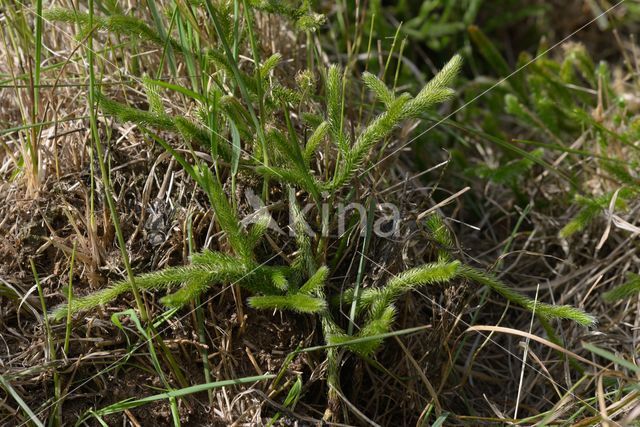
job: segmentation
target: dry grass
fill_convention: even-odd
[[[565,322],[554,328],[565,354],[537,341],[526,342],[524,337],[498,330],[468,331],[473,326],[506,327],[553,340],[529,312],[511,307],[476,285],[458,282],[441,289],[426,289],[402,297],[395,330],[424,326],[421,332],[393,337],[371,362],[346,354],[342,362],[341,421],[350,425],[415,425],[451,412],[446,424],[506,423],[517,406],[522,424],[534,424],[546,417],[549,423],[585,425],[628,425],[640,416],[636,371],[584,349],[582,343],[591,343],[631,363],[637,363],[640,327],[640,299],[605,304],[599,295],[624,281],[627,271],[637,272],[638,250],[634,235],[598,221],[580,236],[562,242],[556,234],[568,216],[563,206],[545,211],[520,212],[502,187],[481,182],[443,207],[437,203],[460,190],[455,180],[447,181],[447,153],[434,154],[429,174],[416,174],[410,152],[402,151],[362,178],[361,201],[373,194],[399,206],[406,217],[399,240],[373,240],[363,282],[371,287],[402,271],[433,259],[435,249],[417,215],[436,206],[448,216],[458,239],[456,254],[471,263],[491,269],[542,301],[574,305],[596,315],[600,324],[591,330]],[[54,419],[58,400],[62,423],[70,425],[87,410],[157,393],[163,388],[146,345],[131,318],[124,318],[122,330],[109,320],[111,315],[135,306],[130,296],[73,321],[69,353],[52,356],[30,261],[34,259],[48,309],[65,300],[67,284],[72,281],[74,295],[84,295],[125,276],[97,166],[90,163],[86,67],[71,26],[49,24],[43,42],[49,52],[47,65],[64,64],[42,72],[39,116],[29,117],[29,78],[6,82],[0,90],[0,122],[4,128],[43,123],[35,134],[30,129],[0,133],[0,374],[40,419]],[[219,234],[204,196],[172,157],[154,145],[133,125],[102,117],[98,125],[108,147],[117,210],[135,272],[145,272],[187,263],[190,235],[196,247],[217,247]],[[177,376],[170,360],[159,351],[162,368],[175,388],[207,382],[202,370],[207,363],[214,380],[277,373],[294,350],[323,344],[318,323],[307,316],[249,310],[238,288],[228,286],[208,292],[202,306],[204,332],[189,308],[156,328],[182,374]],[[279,411],[282,425],[321,423],[327,406],[324,359],[319,351],[297,353],[278,388],[270,382],[220,388],[178,400],[183,425],[262,425]],[[102,91],[136,106],[145,104],[139,78],[125,70],[154,71],[160,52],[140,50],[135,58],[113,45],[99,54]],[[291,59],[279,72],[290,74],[307,60],[302,41],[280,18],[266,15],[257,22],[265,53],[281,52]],[[109,425],[165,425],[172,422],[169,401],[165,400],[104,417]],[[30,74],[31,51],[0,42],[0,56],[15,60],[0,62],[0,75]],[[358,239],[354,239],[336,269],[344,281],[329,284],[334,290],[354,281],[358,268]],[[24,412],[4,388],[0,393],[0,425],[21,425],[28,422]],[[25,156],[26,139],[36,134],[38,166],[33,173],[18,161]],[[302,400],[292,409],[282,404],[296,377],[303,377]],[[193,106],[181,99],[166,98],[162,101],[177,115],[193,116]],[[532,185],[531,191],[560,191],[561,184],[550,174]],[[163,311],[154,294],[143,294],[151,319],[159,319]],[[395,132],[389,151],[408,141],[414,122]],[[270,237],[270,253],[287,253],[287,239],[276,235]],[[56,323],[51,331],[56,347],[63,345],[66,325]],[[624,219],[633,224],[640,205],[634,202]],[[165,134],[174,147],[188,149],[177,135]],[[591,361],[595,367],[567,357],[573,352]],[[73,277],[69,277],[70,258],[76,245]],[[274,210],[274,219],[284,221],[286,210]],[[187,79],[185,69],[166,79]],[[599,250],[595,249],[605,231],[609,236]],[[320,52],[327,61],[338,52]],[[252,186],[248,177],[238,185]],[[3,26],[5,41],[11,31]],[[92,200],[92,178],[97,190]]]

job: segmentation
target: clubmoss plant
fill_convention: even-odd
[[[212,76],[205,92],[148,78],[142,78],[150,110],[142,110],[116,101],[103,94],[98,98],[102,111],[118,120],[135,123],[148,137],[170,152],[207,196],[217,224],[224,235],[218,243],[219,251],[204,250],[191,256],[190,264],[139,275],[135,281],[138,289],[150,291],[178,289],[159,300],[167,307],[178,308],[192,303],[214,285],[237,284],[251,292],[247,303],[256,309],[285,310],[314,314],[320,317],[324,338],[328,344],[339,344],[363,356],[372,355],[382,342],[379,336],[390,331],[394,322],[398,297],[414,289],[465,280],[487,286],[508,300],[545,318],[567,318],[584,325],[593,324],[592,317],[575,308],[535,303],[492,276],[453,259],[449,254],[452,238],[441,219],[433,216],[427,220],[435,241],[440,245],[438,260],[400,273],[389,279],[384,286],[366,288],[356,299],[352,288],[337,296],[327,284],[331,277],[327,237],[311,237],[306,227],[327,230],[332,220],[320,216],[319,206],[323,201],[339,199],[360,172],[371,165],[370,154],[405,121],[417,119],[454,94],[451,86],[462,65],[461,57],[456,55],[414,96],[407,93],[398,94],[373,74],[365,73],[362,80],[384,107],[381,113],[348,132],[345,123],[346,83],[344,71],[337,64],[321,70],[303,70],[297,88],[288,87],[276,77],[282,56],[275,54],[260,62],[256,52],[254,68],[239,66],[228,39],[235,31],[224,8],[212,9],[206,1],[201,14],[215,23],[215,31],[207,34],[213,45],[195,52],[182,41],[163,36],[144,23],[130,17],[95,18],[99,28],[161,46],[170,45],[175,53],[184,57],[197,57],[203,75]],[[265,218],[250,227],[242,227],[238,210],[225,188],[228,181],[233,183],[238,169],[286,193],[294,231],[289,264],[271,265],[262,245],[267,228]],[[110,303],[120,295],[131,290],[129,282],[121,281],[95,293],[73,299],[51,312],[55,320]],[[172,116],[167,113],[158,94],[162,90],[168,90],[185,97],[197,107],[194,116]],[[314,15],[300,13],[301,9],[280,9],[277,2],[249,2],[254,7],[286,15],[296,20],[296,26],[308,30],[321,20]],[[181,135],[190,152],[194,146],[210,151],[212,160],[208,162],[195,155],[184,156],[157,134],[158,129]],[[349,335],[337,320],[337,305],[354,301],[359,330]],[[83,13],[55,10],[48,13],[48,18],[87,26]],[[320,107],[308,77],[317,72],[324,77],[324,107]],[[339,368],[335,349],[328,349],[329,384],[336,388]],[[317,210],[305,216],[297,203],[299,198],[314,202]],[[233,42],[237,43],[253,35],[242,33]],[[303,109],[293,123],[290,112]],[[359,338],[372,338],[368,341],[348,342]],[[300,129],[308,130],[306,139]]]
[[[640,294],[640,275],[633,273],[628,273],[626,282],[614,288],[607,292],[602,295],[603,299],[607,302],[616,302],[622,300],[628,300],[638,294]]]
[[[265,163],[256,140],[255,124],[247,113],[252,107],[239,102],[221,85],[212,87],[208,93],[200,94],[183,87],[167,84],[148,78],[143,79],[150,108],[145,111],[100,96],[101,109],[119,120],[136,123],[142,129],[153,128],[178,132],[188,142],[211,147],[216,140],[217,155],[223,160],[233,163],[233,148],[225,137],[208,129],[204,109],[214,102],[221,107],[215,113],[219,129],[236,129],[243,143],[241,159],[234,159],[243,170],[268,178],[296,192],[303,191],[318,203],[328,194],[334,197],[364,167],[371,150],[405,120],[418,118],[436,104],[448,100],[454,93],[450,87],[461,66],[462,59],[456,55],[414,97],[406,93],[397,95],[372,73],[363,74],[363,82],[383,104],[386,109],[358,131],[355,141],[344,130],[343,105],[344,72],[336,65],[326,71],[326,117],[319,120],[305,144],[290,126],[280,131],[274,122],[266,133],[271,164]],[[179,285],[179,290],[162,298],[161,302],[169,307],[182,307],[214,285],[235,282],[255,293],[248,301],[254,308],[285,309],[314,313],[331,311],[321,290],[330,272],[324,263],[317,242],[312,242],[301,228],[297,231],[295,258],[291,265],[269,266],[260,264],[255,251],[267,227],[256,223],[249,231],[243,227],[223,188],[222,175],[226,172],[213,168],[195,157],[189,161],[171,151],[207,195],[219,226],[224,231],[230,254],[206,250],[192,256],[190,265],[171,268],[138,276],[136,282],[140,289],[159,290]],[[420,286],[449,282],[457,278],[464,278],[489,287],[511,301],[528,309],[533,309],[533,302],[489,275],[450,259],[446,251],[440,250],[439,261],[401,273],[379,289],[367,289],[358,300],[357,311],[368,319],[358,335],[363,336],[385,333],[391,327],[395,313],[394,303],[400,295]],[[273,55],[258,65],[258,73],[253,75],[244,71],[234,74],[224,53],[208,48],[203,56],[212,70],[220,70],[226,79],[236,78],[247,87],[251,100],[257,103],[258,89],[262,85],[265,109],[269,112],[287,112],[287,107],[301,99],[271,76],[281,59],[280,55]],[[162,45],[169,43],[179,53],[186,49],[175,39],[165,39],[144,23],[131,17],[112,16],[108,18],[95,18],[98,27],[120,34],[142,38],[147,42]],[[69,311],[76,313],[109,303],[129,289],[129,283],[123,281],[88,296],[72,299],[70,306],[60,306],[53,313],[54,319],[63,319]],[[194,119],[166,114],[158,94],[160,88],[174,90],[198,103],[202,114]],[[325,181],[317,177],[322,174],[312,168],[318,147],[327,137],[338,151],[334,173]],[[540,316],[572,319],[586,325],[594,322],[591,317],[574,308],[551,306],[538,303],[535,310]],[[450,245],[451,239],[445,226],[436,216],[427,220],[436,240],[443,247]],[[86,16],[80,13],[56,9],[47,13],[47,18],[86,25]],[[302,217],[295,200],[289,200],[299,225],[309,219]],[[327,337],[330,342],[348,339],[342,331]],[[367,348],[358,350],[369,354],[378,346],[369,344]],[[348,290],[341,298],[348,301],[351,294]],[[330,329],[340,331],[335,324]]]
[[[511,76],[513,70],[488,38],[475,26],[469,30],[478,51],[499,77],[510,77],[505,83],[505,92],[492,91],[486,103],[490,106],[483,125],[495,142],[502,142],[514,130],[497,128],[494,117],[505,113],[522,126],[518,132],[528,136],[513,142],[526,147],[536,147],[531,151],[514,151],[512,143],[500,144],[506,149],[497,167],[479,166],[474,172],[501,184],[508,183],[517,194],[523,178],[537,164],[562,179],[569,193],[573,195],[573,215],[559,231],[559,237],[566,239],[582,231],[599,218],[606,218],[607,210],[624,211],[629,203],[640,195],[640,180],[637,175],[639,149],[633,144],[638,138],[640,128],[632,98],[627,91],[633,92],[636,82],[618,77],[606,62],[595,63],[583,45],[574,43],[564,45],[564,53],[559,61],[544,54],[534,60],[528,53],[521,53],[517,66],[521,71]],[[477,109],[466,114],[477,114]],[[561,161],[555,160],[559,153]]]

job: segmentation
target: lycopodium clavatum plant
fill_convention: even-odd
[[[631,201],[636,200],[640,192],[640,180],[637,173],[640,149],[633,143],[639,139],[640,129],[634,97],[636,82],[630,78],[623,78],[606,62],[596,63],[582,44],[570,42],[563,45],[561,60],[549,55],[539,55],[535,60],[526,52],[521,53],[517,65],[512,69],[493,44],[480,28],[471,26],[469,33],[479,52],[496,74],[502,77],[508,76],[516,69],[520,71],[507,81],[506,92],[491,92],[484,101],[488,107],[482,110],[483,127],[493,133],[489,139],[505,149],[496,168],[480,164],[473,172],[500,184],[507,184],[520,199],[523,180],[534,165],[542,166],[549,172],[562,178],[567,191],[573,198],[571,216],[558,231],[559,238],[569,239],[583,232],[598,220],[608,219],[615,212],[624,212]],[[510,119],[508,130],[494,126],[499,115],[508,115]],[[618,229],[635,232],[635,228],[618,216],[615,220]],[[522,135],[505,144],[506,135]],[[514,148],[524,147],[514,157]],[[479,112],[466,110],[467,117]],[[561,200],[560,206],[564,206],[565,200]]]
[[[381,336],[392,330],[399,297],[420,287],[467,281],[489,288],[507,300],[545,319],[567,319],[590,326],[595,319],[577,308],[538,303],[489,274],[451,257],[452,237],[440,216],[428,217],[427,225],[440,250],[437,260],[391,276],[382,287],[364,287],[357,292],[349,285],[339,294],[328,285],[332,276],[330,247],[341,239],[324,232],[319,236],[308,229],[328,231],[334,221],[319,213],[322,202],[338,200],[356,184],[362,171],[375,166],[370,153],[381,148],[397,127],[409,120],[415,120],[455,94],[451,86],[463,63],[457,54],[415,95],[396,92],[374,74],[365,72],[361,79],[383,108],[380,113],[349,128],[344,113],[350,108],[346,73],[339,65],[316,66],[297,72],[296,87],[287,86],[278,79],[279,68],[292,72],[279,53],[263,58],[253,22],[256,11],[276,13],[294,21],[296,28],[309,34],[322,23],[322,17],[311,12],[304,1],[300,8],[283,8],[276,2],[241,1],[244,26],[236,25],[232,3],[193,2],[190,11],[208,23],[186,38],[179,29],[191,16],[179,6],[173,13],[180,38],[162,34],[135,17],[112,14],[107,18],[94,17],[94,28],[88,28],[85,13],[57,9],[47,12],[47,19],[76,23],[82,32],[103,31],[157,46],[161,52],[171,52],[202,78],[188,87],[149,76],[140,77],[147,96],[148,109],[141,109],[118,101],[105,94],[98,95],[101,112],[122,122],[132,122],[150,139],[169,152],[207,196],[217,226],[223,232],[215,250],[205,249],[192,255],[189,264],[138,275],[134,280],[138,290],[170,292],[159,301],[168,308],[184,308],[211,289],[236,284],[250,293],[247,304],[256,309],[289,311],[318,316],[327,345],[328,383],[337,389],[338,369],[336,346],[344,348],[369,358],[383,343]],[[293,232],[287,248],[289,263],[265,250],[265,236],[269,230],[270,216],[264,215],[244,226],[234,197],[236,182],[241,173],[262,184],[262,196],[266,199],[277,197],[288,207]],[[108,304],[132,289],[126,279],[57,307],[51,314],[55,321]],[[192,115],[170,115],[160,95],[165,91],[196,106]],[[353,305],[356,327],[349,332],[337,315],[339,305]],[[169,131],[181,136],[187,150],[179,150],[160,136]],[[310,210],[300,208],[303,200],[317,206]],[[204,150],[210,154],[210,160],[194,153]]]

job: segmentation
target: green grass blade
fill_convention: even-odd
[[[139,399],[135,399],[125,400],[98,410],[94,412],[100,416],[121,412],[125,410],[142,406],[156,401],[187,396],[193,394],[202,392],[218,388],[252,383],[269,380],[276,376],[272,374],[263,374],[265,375],[247,377],[235,379],[219,381],[191,386],[154,395]]]
[[[44,427],[44,425],[33,412],[7,380],[0,374],[0,386],[6,391],[8,395],[12,396],[13,398],[29,418],[29,420],[33,423],[38,427]]]
[[[583,348],[618,365],[626,368],[633,372],[636,375],[640,375],[640,367],[633,363],[627,360],[623,359],[608,351],[589,343],[583,343]]]

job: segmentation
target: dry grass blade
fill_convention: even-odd
[[[606,370],[606,368],[585,358],[550,341],[528,332],[506,327],[486,325],[473,325],[466,329],[465,332],[499,332],[523,337],[540,343],[548,347],[567,355],[576,360],[597,368],[600,370]]]
[[[306,0],[183,1],[55,3],[0,0],[0,153],[0,395],[0,425],[290,425],[298,424],[429,425],[500,423],[527,425],[627,425],[638,419],[639,276],[637,269],[640,202],[639,51],[640,8],[624,0],[602,6],[593,2],[485,2],[480,0],[415,2],[322,3],[320,16]]]

